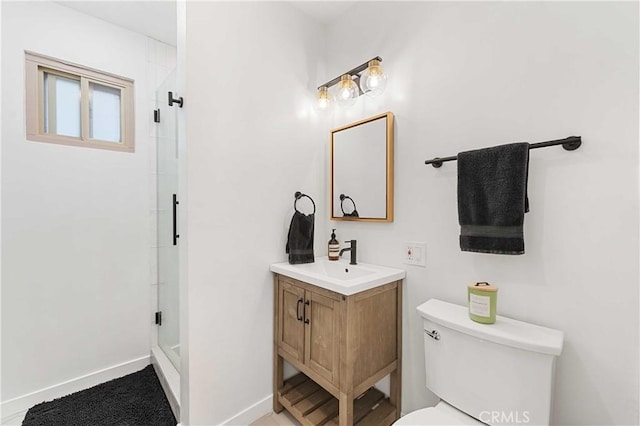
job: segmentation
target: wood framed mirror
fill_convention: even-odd
[[[331,220],[351,221],[393,222],[394,133],[394,114],[388,112],[331,130]]]

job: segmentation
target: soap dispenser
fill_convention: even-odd
[[[339,260],[339,254],[340,248],[338,240],[336,239],[335,230],[336,229],[332,229],[331,239],[329,240],[328,245],[328,259],[331,260],[336,261],[334,260]]]

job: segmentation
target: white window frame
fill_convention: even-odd
[[[33,52],[25,51],[26,109],[26,132],[28,140],[34,141],[128,152],[135,152],[134,99],[134,80],[60,60]],[[80,81],[81,89],[81,137],[66,136],[45,132],[44,91],[44,72]],[[120,127],[121,142],[116,142],[90,138],[89,84],[91,82],[106,86],[113,87],[121,90],[120,103]]]

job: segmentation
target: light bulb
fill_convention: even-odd
[[[336,98],[338,103],[342,106],[349,107],[354,105],[359,95],[359,88],[352,79],[350,75],[346,74],[341,77],[341,81],[338,83],[336,91]]]
[[[386,88],[387,81],[387,77],[382,68],[379,61],[375,59],[368,62],[368,67],[361,76],[360,81],[360,89],[367,95],[373,97],[381,95]]]
[[[325,111],[329,109],[331,105],[331,98],[326,86],[325,86],[318,88],[317,97],[316,95],[318,109]]]

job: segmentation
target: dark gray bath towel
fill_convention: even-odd
[[[528,211],[527,188],[529,152],[529,143],[514,143],[483,149],[458,153],[458,206],[459,222],[461,226],[460,247],[464,251],[500,254],[524,254],[523,226],[524,213]]]
[[[288,259],[290,264],[314,263],[314,257],[313,247],[314,243],[314,213],[306,215],[296,210],[293,215],[290,225],[286,247],[286,253],[288,253]]]

